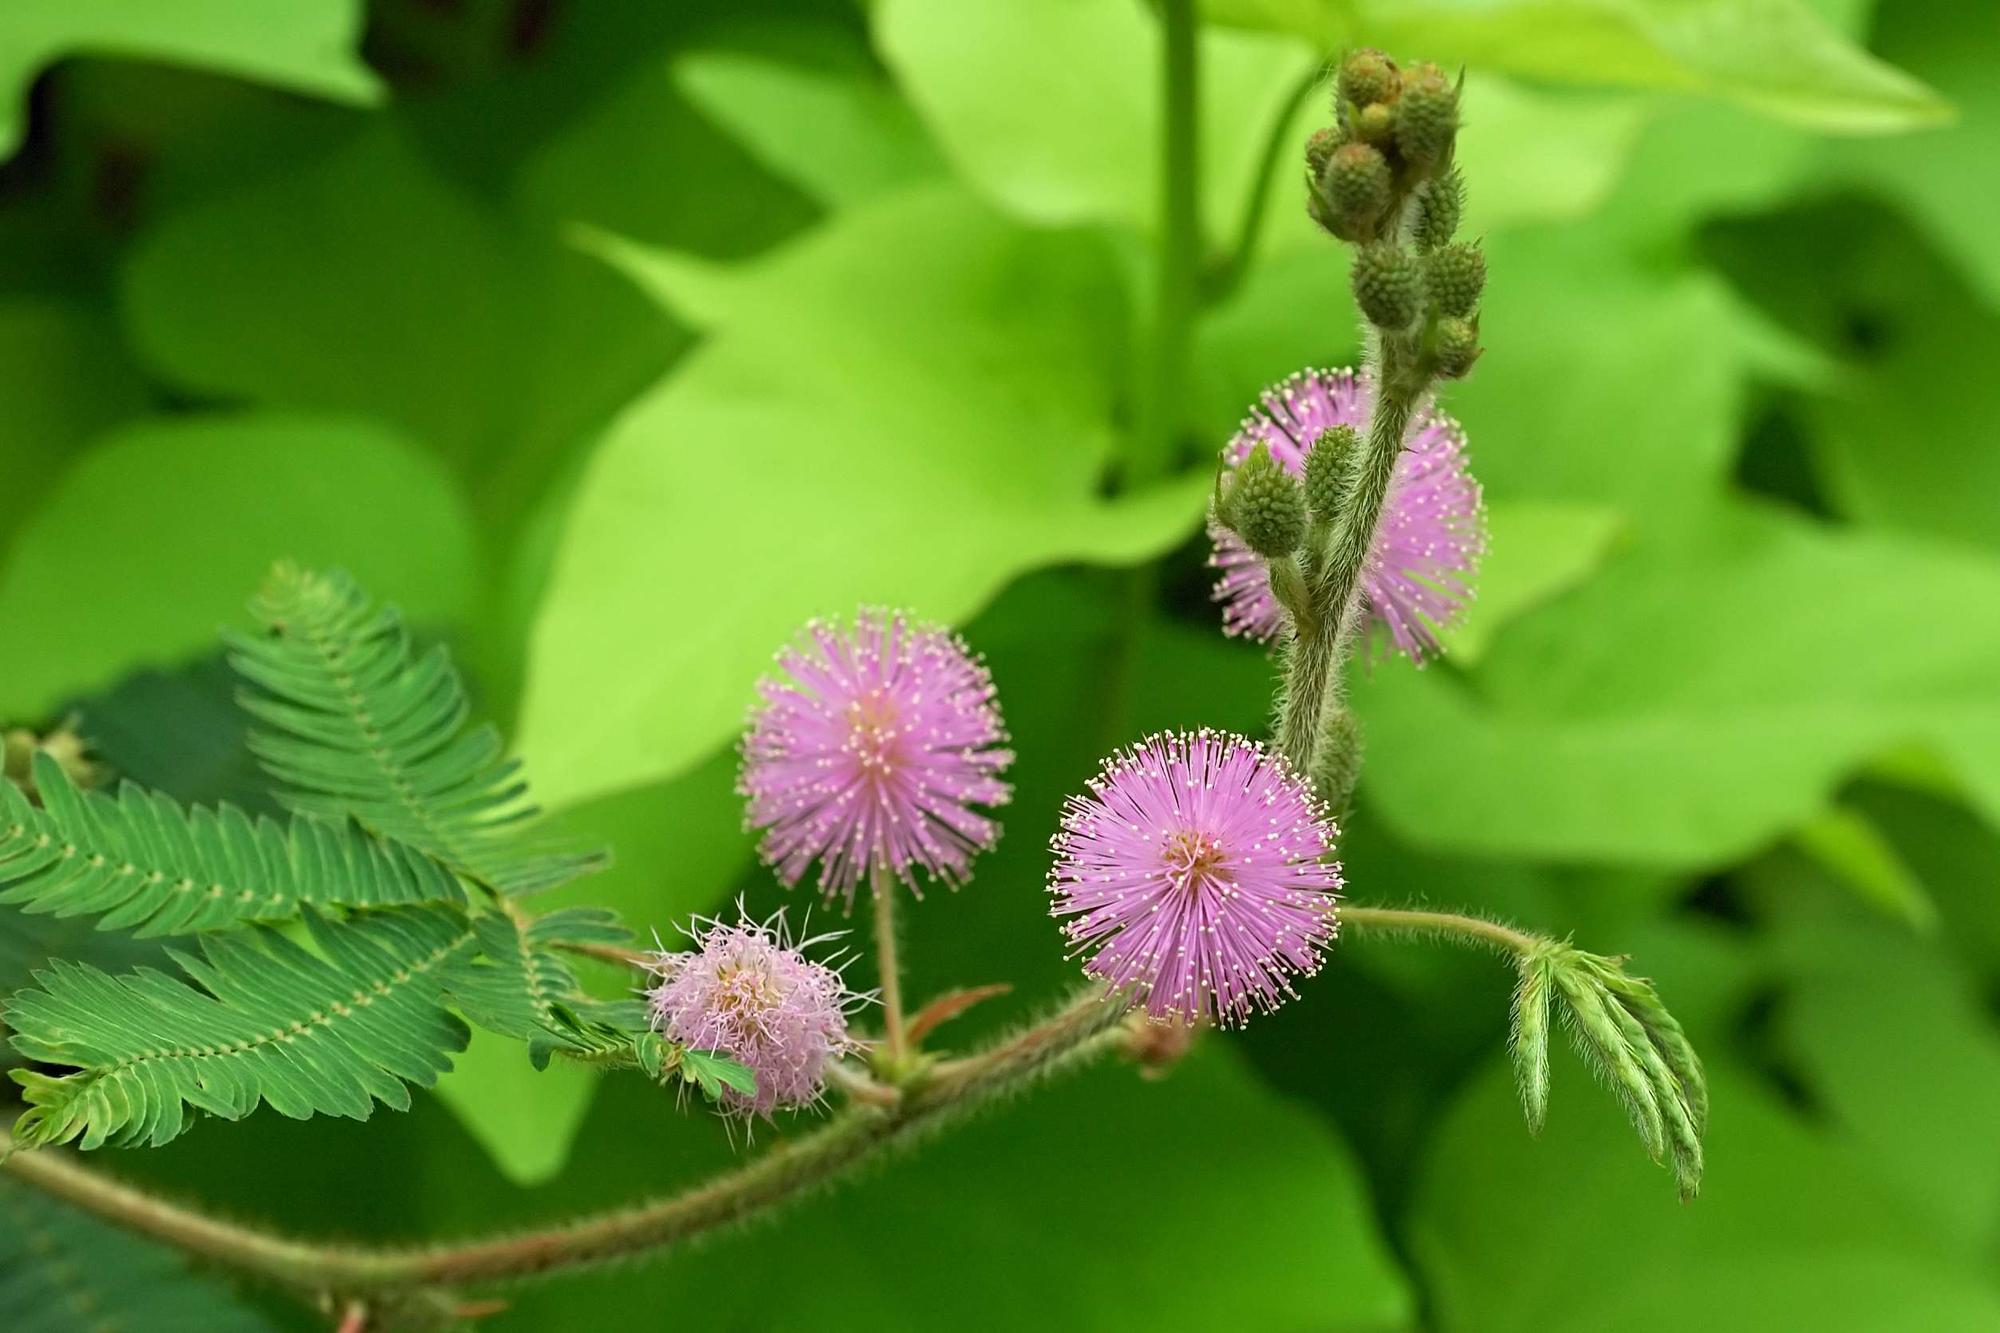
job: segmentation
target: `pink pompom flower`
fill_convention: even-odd
[[[1143,1000],[1152,1018],[1243,1023],[1255,1009],[1268,1011],[1293,994],[1292,976],[1314,974],[1337,930],[1336,907],[1342,880],[1333,853],[1337,829],[1306,783],[1276,754],[1233,734],[1204,731],[1158,734],[1108,760],[1085,794],[1067,801],[1049,884],[1053,908],[1075,953],[1088,953],[1085,972]]]
[[[1371,618],[1385,626],[1395,647],[1418,663],[1441,650],[1436,631],[1460,618],[1472,595],[1471,580],[1485,549],[1486,531],[1481,489],[1467,470],[1464,434],[1450,417],[1433,413],[1418,418],[1393,471],[1382,514],[1362,576],[1361,591]],[[1350,370],[1306,370],[1267,390],[1222,453],[1226,467],[1239,466],[1259,441],[1294,475],[1303,475],[1305,459],[1322,432],[1339,425],[1365,432],[1373,386]],[[1210,522],[1214,550],[1209,563],[1220,572],[1213,595],[1222,604],[1225,632],[1264,641],[1277,637],[1286,619],[1271,591],[1265,564],[1232,533]]]
[[[807,959],[802,951],[831,937],[823,936],[793,944],[779,914],[760,924],[741,917],[735,924],[697,917],[688,932],[695,947],[690,951],[656,953],[648,966],[658,981],[644,992],[654,1028],[666,1039],[691,1049],[721,1053],[750,1070],[756,1081],[753,1095],[725,1088],[720,1106],[728,1114],[769,1119],[775,1110],[813,1105],[823,1094],[828,1064],[860,1049],[860,1042],[849,1033],[849,1013],[866,999],[848,989],[837,967]]]
[[[849,629],[815,621],[778,658],[781,674],[759,681],[760,702],[745,740],[739,792],[748,798],[747,823],[763,832],[759,853],[789,887],[818,860],[820,889],[851,904],[857,884],[872,871],[891,872],[917,892],[916,870],[955,887],[966,881],[973,856],[997,842],[999,823],[977,810],[1008,802],[1012,789],[998,777],[1013,762],[990,675],[956,635],[941,627],[913,622],[902,613],[863,609]]]

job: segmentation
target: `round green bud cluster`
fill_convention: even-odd
[[[1423,266],[1415,256],[1394,243],[1377,243],[1362,247],[1356,255],[1351,276],[1356,301],[1362,312],[1372,323],[1388,332],[1403,332],[1416,322],[1423,310],[1425,294]]]
[[[1480,354],[1477,320],[1448,316],[1437,321],[1433,351],[1438,373],[1447,378],[1462,378],[1468,373]]]
[[[1254,552],[1270,560],[1292,555],[1304,541],[1307,524],[1305,494],[1298,481],[1259,444],[1238,468],[1222,504],[1221,517]]]
[[[1431,251],[1450,242],[1461,220],[1464,203],[1464,179],[1454,166],[1440,173],[1425,185],[1417,197],[1414,212],[1413,236],[1420,248]]]
[[[1329,521],[1339,513],[1348,463],[1360,447],[1360,436],[1351,426],[1335,426],[1321,433],[1306,454],[1304,469],[1304,485],[1306,504],[1314,517]]]
[[[1476,245],[1459,243],[1443,246],[1431,251],[1425,258],[1427,284],[1432,300],[1438,311],[1447,316],[1465,317],[1471,315],[1476,307],[1485,282],[1486,268],[1482,251]]]
[[[1357,235],[1375,222],[1391,201],[1392,181],[1389,166],[1381,153],[1371,145],[1356,142],[1343,145],[1332,154],[1323,177],[1323,191],[1340,226],[1340,235]]]
[[[1344,137],[1341,131],[1333,127],[1326,127],[1315,131],[1308,138],[1305,150],[1309,185],[1317,183],[1324,174],[1330,159],[1343,142]]]
[[[1390,100],[1398,88],[1399,72],[1393,61],[1378,49],[1362,48],[1348,54],[1342,62],[1338,76],[1337,87],[1339,98],[1357,108]]]
[[[1435,163],[1445,158],[1453,143],[1458,126],[1458,101],[1456,89],[1436,66],[1426,63],[1404,73],[1402,91],[1395,104],[1395,138],[1398,149],[1406,159],[1417,164]]]
[[[1353,117],[1354,133],[1359,140],[1379,147],[1389,145],[1393,139],[1395,119],[1391,105],[1377,102],[1361,108]]]

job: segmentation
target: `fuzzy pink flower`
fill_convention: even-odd
[[[1050,881],[1052,908],[1075,952],[1090,952],[1085,972],[1141,997],[1154,1019],[1212,1017],[1226,1025],[1241,1023],[1256,1009],[1269,1011],[1293,993],[1291,976],[1315,973],[1336,930],[1336,894],[1343,881],[1332,855],[1337,829],[1306,784],[1276,755],[1236,735],[1207,731],[1156,735],[1108,760],[1086,795],[1067,801]]]
[[[997,841],[999,824],[973,807],[1004,804],[1012,789],[998,777],[1012,762],[989,673],[956,636],[941,627],[911,623],[903,614],[863,609],[850,631],[816,622],[777,658],[783,675],[759,681],[760,703],[745,741],[739,791],[748,798],[747,823],[764,832],[759,851],[787,885],[796,884],[814,859],[820,862],[819,885],[828,896],[842,895],[851,906],[856,887],[869,872],[887,870],[917,891],[915,869],[955,887],[967,880],[972,857]]]
[[[1440,650],[1436,630],[1458,619],[1472,595],[1470,580],[1485,549],[1485,521],[1480,488],[1466,469],[1464,434],[1451,418],[1432,413],[1417,420],[1394,470],[1362,579],[1362,593],[1371,616],[1385,626],[1396,648],[1418,662]],[[1304,371],[1265,392],[1223,452],[1225,465],[1237,467],[1259,441],[1294,475],[1302,475],[1305,459],[1322,431],[1341,424],[1365,432],[1372,386],[1349,370]],[[1210,522],[1215,549],[1209,564],[1220,571],[1214,597],[1222,603],[1225,632],[1268,642],[1282,630],[1285,617],[1272,594],[1263,562],[1231,533]]]
[[[666,1039],[695,1050],[718,1052],[747,1067],[755,1077],[754,1096],[726,1088],[721,1105],[726,1112],[769,1119],[775,1109],[805,1107],[821,1098],[827,1064],[860,1048],[848,1029],[848,1013],[865,999],[849,990],[837,969],[805,958],[801,950],[830,936],[792,944],[778,915],[761,925],[742,918],[736,925],[698,917],[688,933],[696,947],[691,952],[659,952],[650,965],[658,983],[645,992],[653,1025]]]

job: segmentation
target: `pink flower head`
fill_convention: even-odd
[[[1472,595],[1470,580],[1486,547],[1482,492],[1466,468],[1464,434],[1451,418],[1433,413],[1418,418],[1393,471],[1382,514],[1363,573],[1361,589],[1371,616],[1385,626],[1396,648],[1418,662],[1440,650],[1436,630],[1457,620]],[[1266,391],[1222,453],[1226,467],[1238,466],[1260,440],[1293,475],[1302,475],[1306,458],[1322,431],[1342,425],[1366,432],[1372,386],[1349,370],[1305,371]],[[1215,549],[1209,564],[1220,571],[1214,597],[1222,603],[1225,632],[1268,642],[1281,631],[1285,618],[1270,589],[1265,564],[1230,532],[1210,522]]]
[[[1254,1009],[1271,1010],[1293,993],[1290,977],[1317,972],[1323,949],[1336,935],[1336,894],[1343,881],[1331,856],[1337,829],[1308,787],[1280,757],[1238,736],[1207,731],[1158,734],[1108,760],[1086,796],[1070,798],[1053,848],[1058,855],[1049,879],[1053,907],[1075,952],[1091,952],[1084,971],[1143,998],[1154,1019],[1212,1017],[1226,1025],[1243,1022]]]
[[[754,1096],[726,1088],[721,1105],[726,1112],[769,1119],[776,1108],[797,1108],[819,1100],[828,1063],[860,1048],[848,1029],[848,1012],[864,999],[850,991],[836,968],[807,959],[800,950],[828,937],[792,944],[780,916],[760,924],[741,918],[736,925],[698,917],[688,932],[696,948],[686,952],[660,952],[650,964],[658,983],[645,991],[653,1025],[666,1039],[691,1049],[721,1053],[750,1069],[755,1078]]]
[[[941,627],[912,623],[903,614],[863,609],[850,630],[816,622],[777,658],[783,675],[759,681],[760,703],[745,741],[739,791],[748,798],[747,823],[764,831],[759,851],[787,885],[796,884],[814,859],[820,862],[819,887],[852,903],[856,886],[869,871],[891,871],[917,892],[915,868],[954,887],[966,881],[973,856],[996,843],[1000,825],[972,807],[1004,804],[1012,789],[997,776],[1012,764],[990,674],[957,637]]]

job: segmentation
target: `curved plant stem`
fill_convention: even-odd
[[[897,934],[895,901],[898,885],[886,866],[878,863],[871,871],[873,929],[884,1026],[883,1054],[890,1071],[902,1071],[907,1058],[908,1049],[901,982],[901,971]]]
[[[1093,987],[1048,1019],[977,1054],[937,1065],[892,1106],[854,1105],[817,1130],[782,1144],[750,1162],[683,1193],[531,1232],[432,1247],[354,1247],[297,1241],[217,1219],[113,1181],[67,1153],[51,1150],[17,1153],[0,1165],[16,1178],[109,1221],[226,1268],[313,1296],[356,1297],[380,1292],[521,1280],[629,1257],[656,1255],[697,1236],[765,1213],[936,1127],[1107,1050],[1121,1038],[1125,1011]]]
[[[1343,928],[1371,933],[1452,939],[1514,956],[1524,955],[1544,945],[1544,939],[1481,917],[1438,911],[1341,905],[1338,920]]]
[[[1291,134],[1292,123],[1304,102],[1326,77],[1323,67],[1315,66],[1302,76],[1283,102],[1273,119],[1234,246],[1209,287],[1208,294],[1212,300],[1223,300],[1234,292],[1248,271],[1268,207],[1280,164],[1295,146]]]

